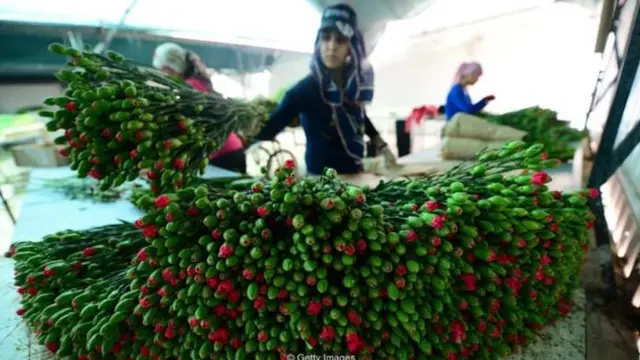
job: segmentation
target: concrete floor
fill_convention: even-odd
[[[585,310],[588,306],[583,291],[578,291],[575,295],[575,303],[574,311],[570,316],[544,331],[537,340],[527,345],[520,353],[510,356],[509,360],[581,360],[586,358],[586,343],[585,334],[586,314]],[[43,358],[42,348],[36,345],[32,346],[32,342],[25,327],[21,324],[14,311],[18,308],[18,297],[12,284],[12,261],[2,258],[0,262],[0,289],[3,293],[0,298],[4,309],[0,324],[0,360],[39,360]],[[13,227],[5,212],[0,212],[0,245],[3,251],[7,249],[11,241]],[[285,148],[292,150],[299,162],[303,159],[303,145],[294,145],[293,136],[289,134],[280,137],[281,144]],[[20,183],[15,185],[17,190],[10,200],[15,215],[18,219],[25,195],[19,191],[25,187],[25,183]],[[574,187],[570,173],[553,174],[554,180],[553,187],[565,189]],[[27,169],[16,169],[11,160],[5,157],[0,163],[0,169],[6,173],[25,171]],[[429,139],[427,149],[437,147],[438,138]],[[254,172],[259,168],[248,159],[249,171]],[[626,360],[626,358],[608,357],[601,360]]]
[[[25,194],[25,191],[29,173],[29,169],[16,167],[9,153],[0,150],[0,188],[11,209],[13,216],[17,219],[20,213]],[[14,227],[10,217],[4,206],[0,202],[0,251],[4,252],[9,248]]]
[[[40,360],[49,357],[40,346],[32,346],[32,339],[27,329],[19,320],[15,312],[19,307],[19,297],[13,284],[13,260],[0,257],[0,303],[3,309],[0,319],[0,360]],[[19,218],[25,196],[25,191],[29,170],[16,167],[12,159],[8,153],[0,151],[0,183],[2,187],[2,193],[6,197],[15,218]],[[6,210],[1,206],[0,211],[0,250],[2,254],[8,250],[14,230],[14,226]],[[7,184],[4,182],[12,182]]]
[[[586,360],[634,360],[639,358],[636,332],[630,316],[636,315],[637,311],[630,308],[629,299],[623,296],[611,302],[605,302],[600,299],[599,292],[603,287],[601,273],[601,261],[611,255],[594,249],[590,250],[589,256],[582,275],[582,282],[589,299],[586,303],[586,341],[587,345]]]

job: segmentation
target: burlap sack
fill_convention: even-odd
[[[427,164],[413,164],[409,165],[397,165],[389,167],[382,167],[378,169],[373,174],[388,178],[410,177],[417,176],[421,176],[432,175],[438,172],[438,170]]]
[[[448,137],[442,138],[441,155],[442,159],[451,160],[467,160],[474,157],[479,152],[485,149],[496,149],[502,147],[506,141],[486,141],[466,138]]]
[[[462,113],[458,113],[446,125],[442,132],[442,137],[463,138],[485,140],[489,141],[496,140],[503,140],[507,141],[514,140],[521,140],[526,134],[526,132],[502,125],[495,124],[478,117]]]

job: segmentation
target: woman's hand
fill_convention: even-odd
[[[382,149],[382,154],[385,160],[386,167],[392,167],[397,166],[397,163],[395,155],[393,154],[388,146],[387,146]]]
[[[374,138],[373,137],[372,141],[377,150],[382,154],[385,160],[386,167],[396,166],[397,164],[395,155],[393,154],[391,150],[381,137],[378,136]]]
[[[209,76],[213,75],[213,73],[209,71],[206,65],[202,60],[199,55],[193,52],[189,52],[189,56],[196,70],[200,75],[205,76]]]
[[[494,95],[490,95],[483,98],[485,99],[482,99],[486,102],[489,102],[495,100],[495,96]]]

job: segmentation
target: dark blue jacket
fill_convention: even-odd
[[[486,106],[488,102],[484,99],[474,104],[471,100],[468,94],[460,84],[454,84],[451,88],[447,96],[445,107],[445,113],[447,121],[451,119],[456,114],[460,112],[473,115],[483,110]]]
[[[271,116],[270,120],[256,137],[257,140],[265,141],[272,140],[279,133],[298,115],[306,136],[306,145],[305,160],[308,173],[318,175],[327,167],[335,169],[339,174],[348,174],[359,173],[362,169],[362,165],[358,163],[346,153],[335,126],[332,124],[333,118],[331,107],[322,100],[318,82],[311,74],[300,81],[287,92],[281,101],[279,106]],[[359,122],[364,121],[364,133],[371,138],[379,135],[364,112],[355,107],[349,111],[350,116],[354,116]],[[350,142],[364,142],[362,136],[346,140]],[[363,157],[364,145],[361,152],[356,155]]]

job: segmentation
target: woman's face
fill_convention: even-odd
[[[206,73],[207,69],[206,65],[204,63],[200,57],[200,56],[194,53],[191,53],[190,56],[191,60],[192,60],[194,65],[196,69],[204,74]]]
[[[350,49],[348,38],[335,32],[321,32],[320,52],[321,58],[325,67],[329,69],[337,69],[344,66]]]
[[[470,75],[468,75],[465,79],[465,85],[475,85],[479,79],[481,75],[481,73],[474,73]]]

